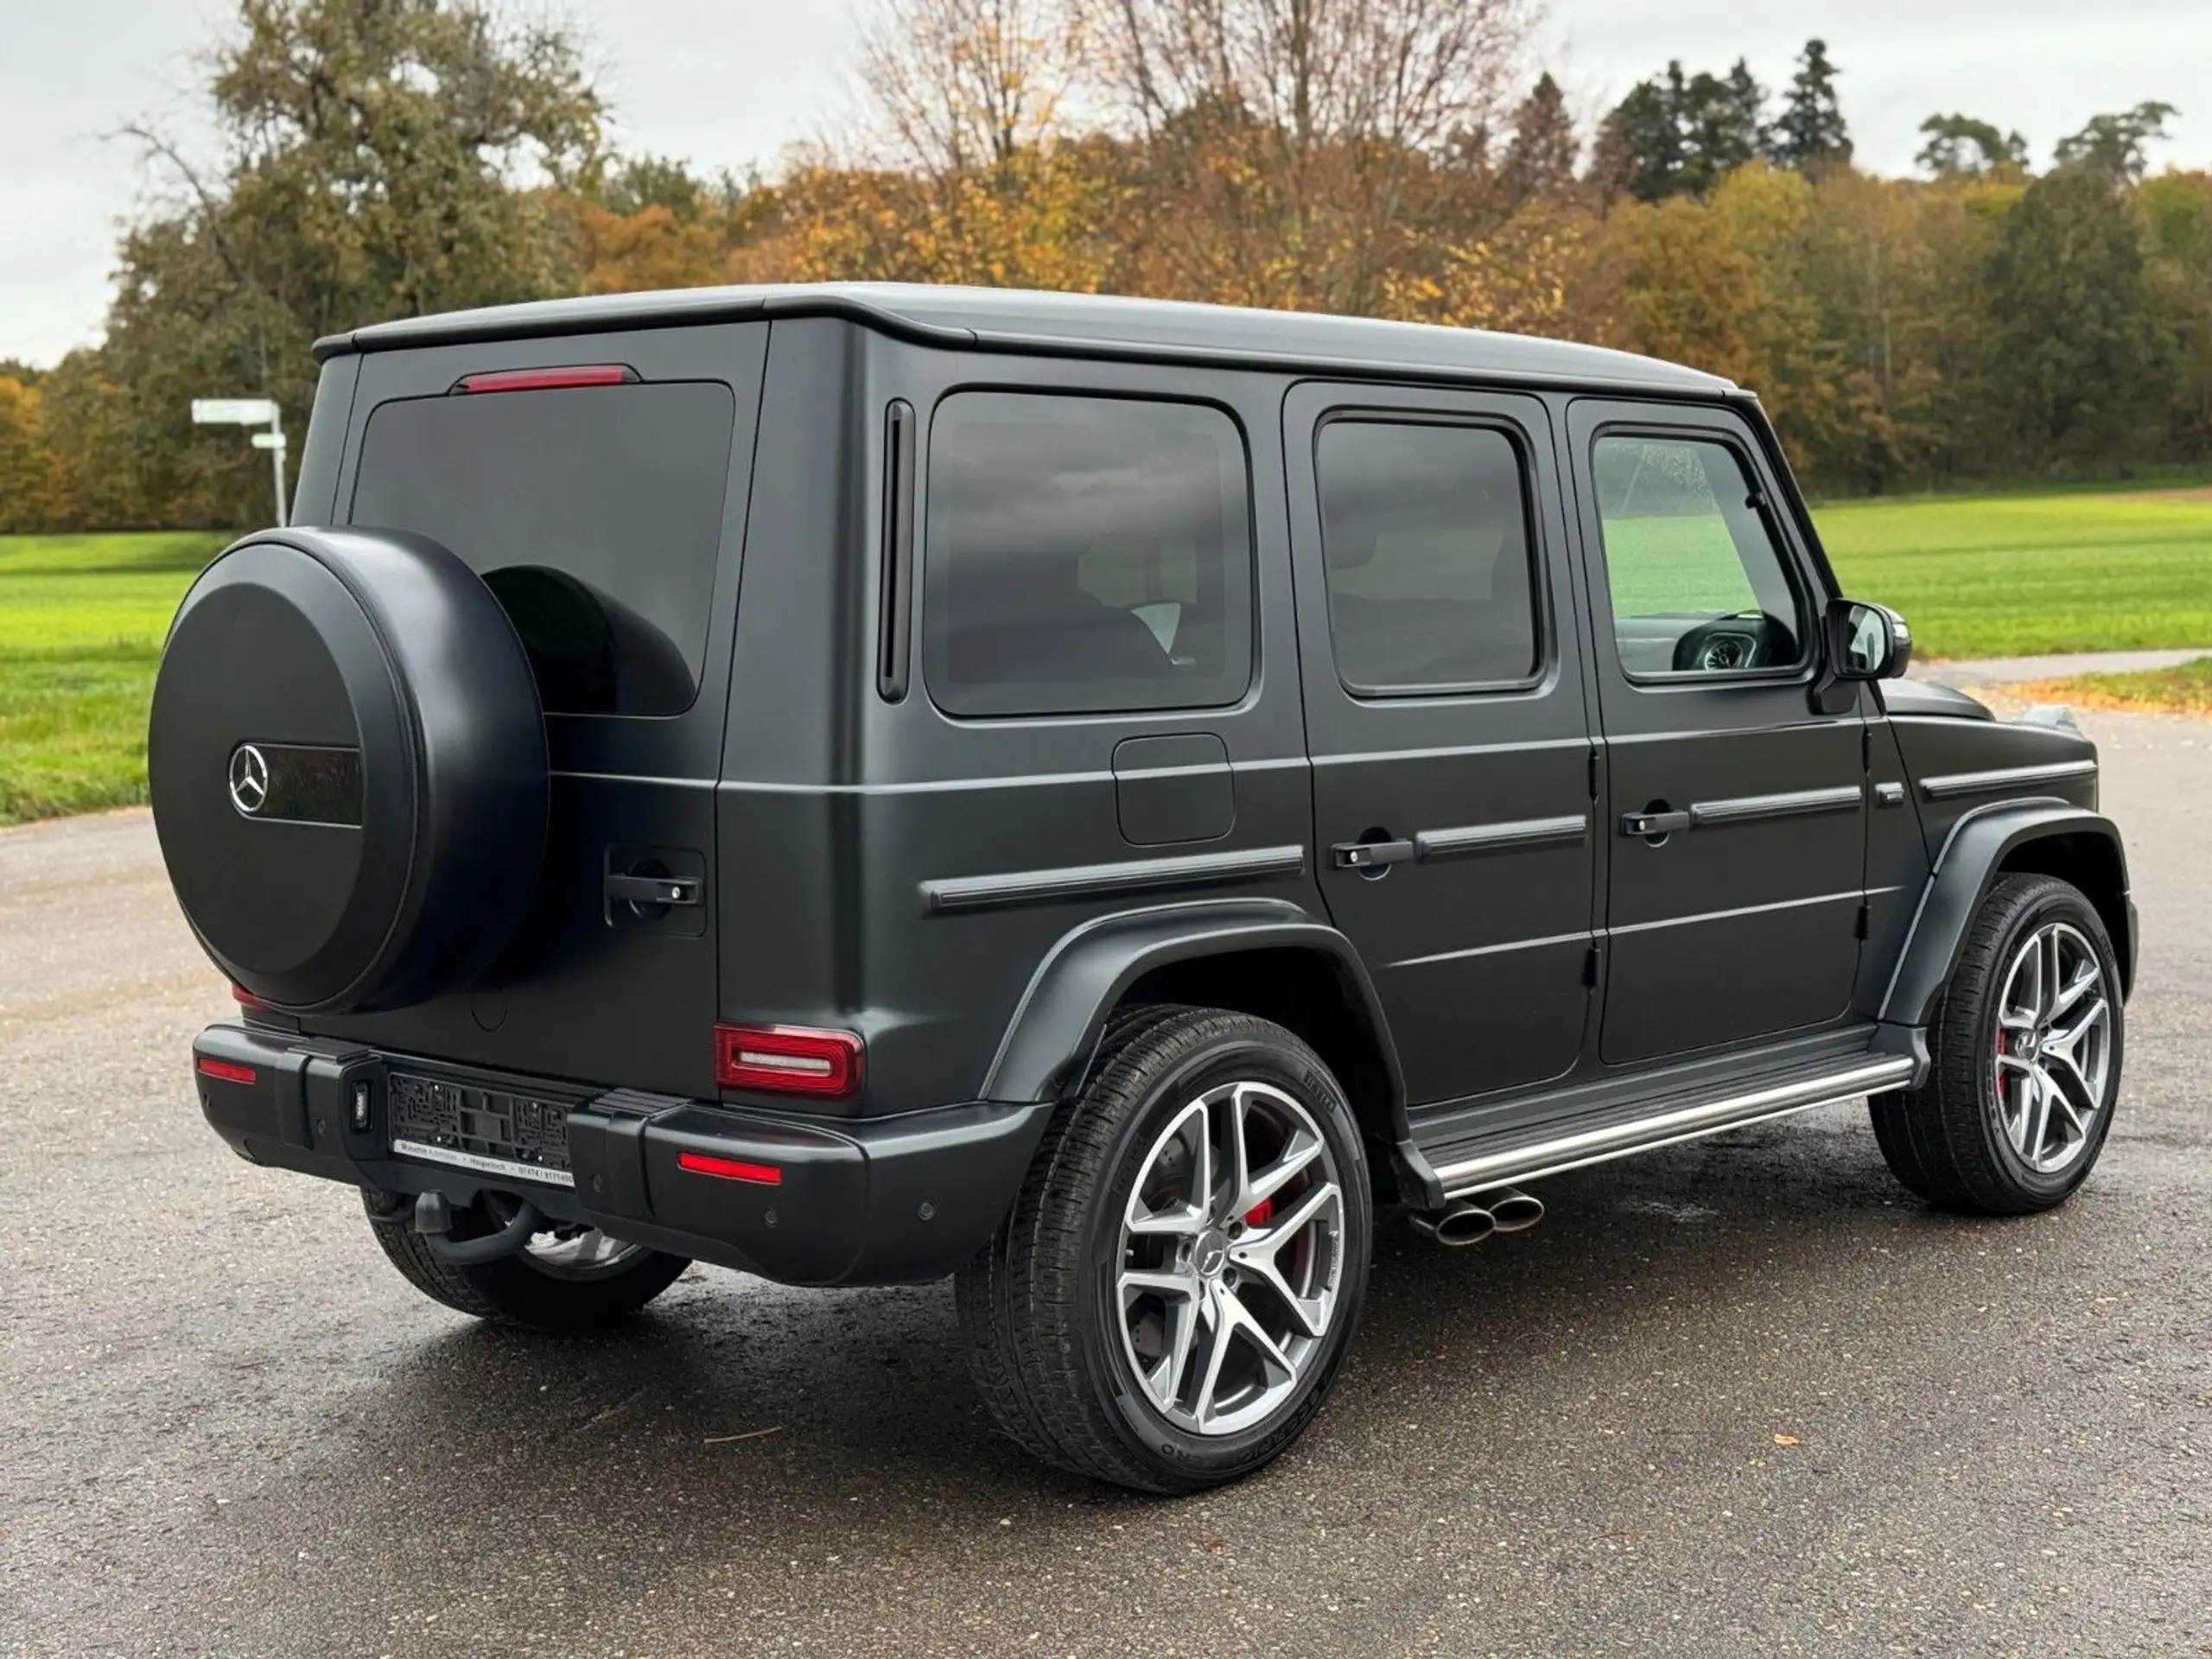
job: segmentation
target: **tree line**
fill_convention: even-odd
[[[1930,115],[1915,178],[1882,178],[1856,166],[1830,47],[1812,40],[1777,93],[1740,61],[1722,72],[1670,63],[1590,124],[1530,59],[1536,0],[889,0],[860,54],[862,107],[849,130],[794,149],[772,176],[715,174],[613,147],[607,107],[573,35],[484,0],[241,0],[207,82],[221,151],[204,163],[143,127],[130,133],[172,194],[123,234],[104,340],[43,372],[0,362],[0,530],[247,524],[265,516],[266,470],[237,435],[189,426],[194,395],[270,395],[297,431],[313,394],[313,339],[384,317],[563,295],[736,282],[873,278],[1104,291],[1368,315],[1575,338],[1694,364],[1757,390],[1814,490],[1857,494],[1978,479],[2113,473],[2212,459],[2212,172],[2151,171],[2172,106],[2155,101],[2094,118],[2037,169],[2018,135],[1965,113]]]

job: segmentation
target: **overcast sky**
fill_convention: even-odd
[[[1595,113],[1670,57],[1720,70],[1740,54],[1770,87],[1785,83],[1803,39],[1819,34],[1844,72],[1840,92],[1862,162],[1888,173],[1910,172],[1919,122],[1931,111],[1959,110],[2024,132],[2038,160],[2090,115],[2156,98],[2183,106],[2161,162],[2212,167],[2212,0],[1554,0],[1541,52],[1583,110]],[[147,118],[188,138],[195,133],[195,52],[217,35],[232,8],[223,0],[0,0],[0,355],[45,364],[99,335],[118,222],[144,205],[149,180],[128,143],[103,137],[127,120]],[[541,0],[528,6],[574,18],[589,41],[628,146],[683,157],[702,168],[773,162],[785,143],[811,133],[850,99],[849,48],[855,25],[880,0]]]

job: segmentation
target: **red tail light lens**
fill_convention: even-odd
[[[857,1091],[861,1080],[863,1047],[860,1039],[850,1033],[783,1027],[757,1028],[718,1025],[715,1029],[717,1078],[721,1087],[828,1097],[845,1097]]]
[[[197,1069],[201,1074],[223,1081],[242,1084],[252,1084],[258,1079],[256,1068],[201,1056],[197,1062]]]
[[[595,386],[637,383],[640,378],[634,370],[622,365],[586,365],[480,372],[462,377],[452,389],[463,394]]]
[[[766,1185],[780,1185],[783,1173],[778,1166],[683,1150],[677,1154],[678,1167],[685,1171],[718,1178]]]

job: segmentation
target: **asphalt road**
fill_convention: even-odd
[[[1203,1500],[1146,1501],[1042,1471],[994,1435],[968,1391],[945,1287],[808,1294],[699,1269],[623,1335],[568,1345],[484,1330],[421,1299],[384,1263],[348,1192],[240,1164],[200,1123],[185,1068],[188,1035],[226,1002],[174,913],[145,817],[124,814],[0,834],[0,1650],[29,1654],[932,1654],[2164,1653],[2212,1649],[2212,1234],[2204,1036],[2212,1025],[2212,725],[2101,715],[2109,804],[2129,831],[2145,936],[2120,1118],[2099,1172],[2061,1213],[1997,1224],[1932,1215],[1892,1185],[1858,1111],[1820,1115],[1543,1184],[1552,1216],[1535,1233],[1449,1253],[1396,1231],[1382,1246],[1364,1324],[1332,1403],[1300,1446],[1262,1478]]]
[[[1988,688],[2087,674],[2129,673],[2179,666],[2212,653],[2203,650],[2188,648],[2056,654],[2003,658],[1984,658],[1912,664],[1912,677],[1960,687]]]

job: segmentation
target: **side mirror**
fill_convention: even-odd
[[[1872,603],[1838,599],[1830,601],[1823,618],[1824,649],[1820,670],[1812,688],[1811,700],[1815,711],[1830,715],[1845,713],[1852,705],[1857,683],[1903,676],[1911,658],[1911,631],[1901,615],[1890,608]]]
[[[1832,601],[1827,611],[1827,672],[1838,680],[1853,682],[1902,677],[1911,660],[1912,638],[1909,626],[1900,613],[1882,605],[1845,600]]]

